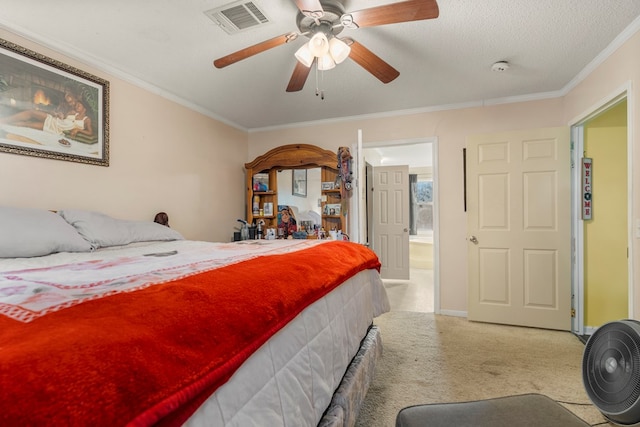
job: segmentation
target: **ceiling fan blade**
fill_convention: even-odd
[[[349,56],[354,61],[368,71],[385,84],[391,82],[401,74],[394,68],[361,44],[351,39],[349,39],[351,50]],[[344,41],[348,43],[347,40]]]
[[[286,92],[294,92],[302,90],[304,86],[313,64],[309,67],[307,67],[303,64],[296,60],[296,65],[293,72],[289,83],[287,87]]]
[[[254,45],[248,47],[215,60],[213,65],[217,68],[222,68],[270,49],[286,43],[296,38],[298,34],[292,33],[281,35]]]
[[[296,5],[301,12],[306,16],[313,18],[321,18],[324,14],[322,6],[319,0],[295,0]]]
[[[369,27],[397,23],[421,20],[437,18],[439,15],[439,8],[436,0],[410,0],[407,1],[385,5],[357,11],[350,13],[354,23],[360,27]]]

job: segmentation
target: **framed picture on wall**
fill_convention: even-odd
[[[307,169],[293,169],[292,178],[292,193],[294,196],[307,197]]]
[[[0,38],[0,151],[9,153],[85,163],[103,166],[109,166],[109,82],[93,75]]]

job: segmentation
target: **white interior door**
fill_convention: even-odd
[[[385,279],[397,279],[408,280],[410,276],[409,253],[409,166],[397,166],[373,167],[374,178],[373,189],[373,249],[380,259],[382,265],[381,270],[381,276]]]
[[[570,141],[569,129],[562,127],[468,137],[466,154],[467,176],[467,216],[469,275],[468,316],[469,320],[566,330],[571,330],[571,225]]]

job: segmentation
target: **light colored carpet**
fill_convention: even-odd
[[[381,329],[383,354],[376,367],[376,373],[360,412],[356,427],[394,427],[397,413],[405,406],[429,403],[458,402],[529,393],[539,393],[558,401],[589,424],[599,424],[606,420],[590,402],[582,384],[581,364],[584,345],[571,333],[565,332],[470,322],[463,318],[421,313],[392,311],[373,320]]]
[[[390,302],[391,310],[396,311],[408,311],[434,313],[434,287],[433,270],[412,268],[410,270],[410,280],[405,280],[383,279],[383,283]]]

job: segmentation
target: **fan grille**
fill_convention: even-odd
[[[604,324],[591,336],[586,345],[583,357],[583,380],[588,396],[604,415],[614,421],[624,423],[631,421],[637,422],[640,415],[640,405],[638,401],[640,394],[640,323],[632,319]]]

